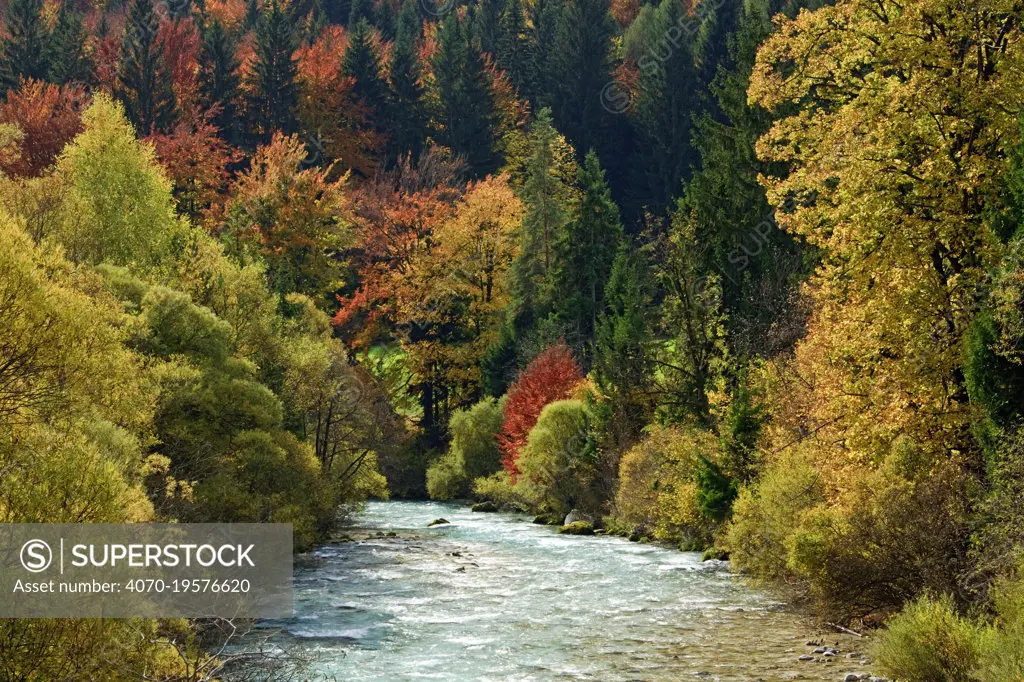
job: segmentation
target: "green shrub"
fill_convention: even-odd
[[[474,479],[488,476],[501,469],[501,458],[496,435],[501,427],[503,416],[502,412],[504,399],[485,398],[468,409],[455,411],[448,423],[452,438],[451,446],[448,452],[431,464],[426,473],[427,492],[432,499],[447,500],[467,497],[471,492]]]
[[[532,511],[546,511],[563,516],[575,508],[596,510],[600,503],[594,489],[597,477],[596,456],[589,432],[590,416],[586,403],[579,400],[562,400],[553,402],[544,407],[516,461],[521,472],[515,486],[516,491],[527,501]]]
[[[626,533],[651,534],[655,539],[703,548],[711,542],[714,524],[701,508],[701,458],[710,463],[721,454],[719,442],[711,433],[696,429],[653,427],[644,439],[624,454],[619,464],[619,482],[610,527]],[[713,494],[710,482],[705,496],[708,506],[716,505],[709,495]]]
[[[875,662],[886,674],[905,682],[972,682],[978,678],[971,676],[978,662],[979,629],[975,624],[957,615],[950,598],[946,596],[936,599],[929,596],[924,596],[904,607],[903,612],[889,622],[888,628],[881,636],[875,648]],[[1010,678],[1003,678],[1003,682],[1009,682]]]
[[[981,641],[981,651],[978,678],[983,682],[1019,682],[1024,679],[1024,578],[1019,577],[1014,580],[1004,580],[996,584],[992,591],[992,605],[997,615],[991,626],[985,629]]]
[[[506,471],[503,469],[489,476],[476,479],[473,484],[473,493],[476,498],[492,502],[499,507],[526,510],[528,505],[516,491]]]

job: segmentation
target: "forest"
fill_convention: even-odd
[[[0,47],[0,522],[288,522],[301,552],[327,539],[350,508],[371,496],[469,500],[559,524],[569,512],[608,532],[728,559],[733,570],[781,590],[824,621],[877,634],[877,662],[896,680],[1000,682],[1024,679],[1024,250],[1024,6],[1003,0],[63,0],[7,0]],[[1,620],[0,678],[16,680],[106,679],[207,680],[218,675],[202,624],[186,621]]]

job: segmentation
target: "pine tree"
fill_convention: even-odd
[[[592,374],[602,392],[609,397],[611,416],[609,427],[620,443],[629,443],[650,420],[651,407],[648,395],[653,367],[651,360],[650,346],[653,331],[649,321],[652,317],[650,283],[643,254],[631,251],[624,242],[620,243],[604,293],[604,309],[598,317],[593,353]]]
[[[259,0],[246,0],[246,12],[244,18],[243,25],[246,30],[255,30],[258,28],[262,14],[262,12]]]
[[[499,157],[495,150],[497,119],[490,77],[485,70],[479,50],[470,40],[467,27],[458,20],[457,13],[453,12],[447,16],[439,32],[439,46],[432,62],[439,103],[434,123],[438,129],[438,139],[454,153],[464,157],[475,177],[480,177],[492,172],[498,167]]]
[[[551,58],[548,68],[552,70],[547,80],[558,85],[553,90],[552,112],[556,126],[581,155],[592,148],[602,151],[602,157],[608,157],[603,152],[607,138],[608,116],[602,100],[602,91],[611,78],[610,42],[615,30],[613,19],[608,15],[608,0],[568,0],[560,14]]]
[[[505,8],[505,0],[478,0],[473,19],[474,35],[479,44],[481,51],[492,55],[496,53],[501,33],[500,24]]]
[[[52,55],[49,72],[49,80],[59,84],[74,82],[86,83],[89,79],[91,72],[91,63],[85,52],[85,43],[86,37],[81,14],[74,6],[71,0],[63,0],[57,14],[56,21],[51,39]]]
[[[214,19],[204,28],[200,77],[200,88],[205,107],[220,106],[217,115],[212,119],[226,139],[237,143],[240,138],[237,103],[239,80],[237,74],[237,63],[235,43],[218,19]]]
[[[551,311],[554,296],[553,279],[557,255],[557,246],[565,240],[564,232],[568,218],[567,189],[555,173],[554,145],[558,135],[552,124],[550,111],[546,108],[539,111],[530,131],[531,154],[527,162],[527,175],[522,194],[526,209],[522,224],[521,250],[512,267],[512,290],[517,310],[517,331],[534,326]]]
[[[369,109],[379,131],[384,132],[384,115],[388,102],[388,88],[381,75],[382,65],[371,36],[371,26],[365,18],[354,24],[343,60],[343,74],[355,79],[353,93]]]
[[[130,8],[129,19],[122,38],[119,73],[118,95],[124,104],[126,114],[135,127],[139,135],[149,135],[153,130],[168,131],[174,119],[176,104],[171,73],[164,54],[163,47],[157,39],[159,17],[154,9],[152,0],[133,0]]]
[[[604,307],[604,293],[623,234],[618,208],[612,199],[611,192],[595,152],[590,150],[579,173],[580,196],[572,206],[570,219],[558,245],[558,256],[555,275],[557,296],[555,307],[559,318],[567,326],[577,331],[584,344],[584,364],[588,366],[598,318]]]
[[[562,7],[558,0],[534,0],[530,14],[529,49],[528,66],[530,83],[531,101],[536,108],[549,107],[553,104],[557,84],[562,75],[554,72],[552,68],[554,48]]]
[[[325,0],[314,0],[313,4],[308,16],[305,29],[305,42],[308,46],[313,44],[326,26],[330,25],[330,21]]]
[[[295,48],[295,37],[287,17],[278,4],[277,0],[273,0],[270,9],[263,14],[257,28],[255,49],[256,57],[252,71],[250,87],[251,93],[247,104],[255,138],[264,143],[269,142],[275,130],[290,134],[296,127],[295,109],[297,102],[297,87],[296,82],[297,66],[292,56]]]
[[[694,160],[690,132],[697,102],[694,95],[698,81],[690,37],[685,35],[673,42],[662,39],[673,29],[686,24],[685,10],[679,0],[663,0],[654,12],[651,35],[654,42],[646,46],[646,53],[637,61],[640,73],[634,108],[634,122],[637,138],[633,189],[640,203],[655,214],[663,214],[682,190],[682,183],[687,177]]]
[[[51,63],[51,43],[48,29],[42,16],[43,0],[13,0],[8,8],[5,20],[8,35],[0,43],[0,84],[5,89],[15,88],[21,78],[45,79],[48,75]]]
[[[351,0],[350,10],[347,19],[347,27],[351,30],[356,30],[360,21],[365,20],[372,25],[373,19],[373,8],[371,0]]]
[[[410,153],[415,157],[420,153],[426,134],[425,126],[426,120],[423,103],[423,90],[419,82],[421,70],[416,47],[422,26],[417,7],[419,0],[405,0],[399,15],[395,41],[392,47],[390,69],[392,97],[390,109],[390,159],[396,159],[403,154]]]
[[[521,0],[506,0],[504,11],[501,16],[499,27],[499,36],[495,56],[496,63],[504,70],[509,80],[523,98],[530,98],[530,45],[526,34],[527,30]]]
[[[380,0],[374,11],[375,24],[383,38],[390,41],[395,39],[396,33],[396,19],[393,5],[390,0]]]

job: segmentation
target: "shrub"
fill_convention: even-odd
[[[503,418],[502,411],[504,400],[498,401],[492,398],[485,398],[468,409],[454,411],[448,425],[452,436],[451,447],[447,453],[433,463],[427,470],[427,492],[432,499],[448,500],[469,496],[473,480],[493,474],[501,468],[501,457],[497,441],[497,433],[501,427]]]
[[[623,531],[649,534],[660,540],[705,546],[711,539],[713,525],[701,509],[701,489],[699,483],[704,460],[709,466],[720,454],[718,440],[710,433],[696,429],[653,427],[643,440],[624,454],[619,466],[619,484],[614,503],[613,526]]]
[[[979,630],[975,624],[958,616],[949,597],[934,598],[926,595],[911,603],[896,617],[890,621],[887,631],[880,637],[875,650],[875,662],[889,675],[905,682],[971,682],[976,679],[971,675],[978,662],[978,642]]]
[[[992,605],[997,615],[991,626],[985,629],[981,641],[981,651],[978,677],[983,682],[1000,682],[1024,680],[1024,579],[1019,574],[1016,579],[997,582],[992,591]]]
[[[536,425],[530,432],[526,445],[520,452],[517,462],[521,474],[514,486],[534,511],[546,511],[563,516],[574,508],[596,509],[599,503],[594,490],[596,475],[596,454],[589,434],[590,416],[586,403],[578,400],[562,400],[551,403],[543,409]]]
[[[514,488],[507,471],[503,469],[488,477],[476,479],[473,484],[473,492],[476,498],[492,502],[499,507],[526,510],[527,504]]]

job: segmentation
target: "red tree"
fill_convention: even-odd
[[[6,101],[0,107],[0,121],[17,125],[24,135],[20,148],[20,158],[3,166],[1,170],[10,175],[26,177],[36,176],[53,163],[65,145],[82,130],[81,113],[89,101],[83,87],[79,85],[59,86],[35,80],[21,81],[19,89],[8,93]]]
[[[582,379],[582,372],[564,341],[559,341],[542,352],[529,363],[509,389],[503,415],[504,419],[502,429],[498,436],[499,447],[502,453],[502,464],[514,482],[519,473],[516,463],[520,450],[526,443],[529,432],[536,424],[543,408],[549,403],[567,398],[572,390]]]

